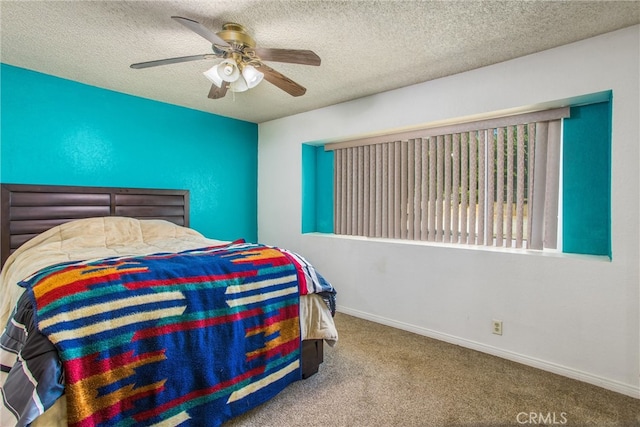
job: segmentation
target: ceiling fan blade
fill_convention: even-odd
[[[208,95],[208,98],[214,99],[218,99],[223,98],[226,94],[228,87],[228,86],[225,81],[222,85],[222,87],[218,87],[214,84],[212,84],[211,88]]]
[[[176,16],[172,16],[171,18],[179,22],[185,26],[209,41],[215,45],[226,47],[230,47],[230,44],[221,38],[215,33],[208,29],[198,22],[187,18]]]
[[[311,50],[281,49],[267,48],[260,48],[258,47],[253,50],[260,59],[260,60],[309,65],[319,66],[321,62],[320,57]]]
[[[213,59],[217,56],[213,54],[202,54],[200,55],[195,55],[180,57],[170,58],[145,62],[131,64],[129,68],[138,69],[152,67],[170,64],[192,61],[198,60],[209,59]]]
[[[286,92],[295,97],[300,96],[305,94],[307,88],[305,88],[277,71],[268,66],[261,64],[259,69],[264,75],[264,79]]]

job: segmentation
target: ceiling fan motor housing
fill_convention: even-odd
[[[222,31],[218,32],[217,35],[224,40],[231,44],[235,43],[240,44],[252,48],[256,46],[254,39],[247,33],[245,28],[241,25],[236,23],[224,23]]]

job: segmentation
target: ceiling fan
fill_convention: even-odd
[[[222,31],[215,33],[196,21],[184,17],[172,16],[172,18],[212,43],[212,53],[164,59],[131,64],[131,68],[138,69],[197,60],[212,59],[223,59],[203,74],[213,83],[208,98],[217,99],[224,97],[228,90],[235,92],[241,92],[254,87],[264,79],[293,96],[301,96],[307,91],[304,87],[263,63],[263,61],[269,61],[319,66],[322,60],[311,50],[264,48],[257,47],[255,42],[242,25],[230,22],[223,25]]]

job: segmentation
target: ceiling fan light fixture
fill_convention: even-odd
[[[204,72],[203,73],[205,77],[215,85],[220,88],[222,87],[223,81],[218,72],[218,69],[219,63],[208,70]]]
[[[242,76],[235,81],[229,84],[229,90],[233,92],[243,92],[249,89],[250,88],[245,80]]]
[[[225,81],[230,83],[235,81],[239,79],[240,75],[240,71],[239,70],[238,65],[235,61],[230,59],[226,59],[220,63],[217,67],[217,72],[220,78]]]
[[[242,74],[247,85],[249,89],[250,89],[258,85],[262,81],[264,74],[256,69],[256,68],[250,65],[246,65],[243,69]]]

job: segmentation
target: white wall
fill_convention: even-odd
[[[640,26],[633,27],[488,67],[261,124],[259,128],[259,241],[292,249],[306,256],[338,290],[339,311],[463,345],[575,378],[640,398],[640,279],[638,266],[640,259],[639,123],[640,119]],[[613,90],[612,179],[612,261],[578,256],[530,254],[402,243],[387,243],[314,234],[301,235],[301,143],[342,137],[569,98],[606,90]],[[504,335],[491,334],[491,319],[504,321]]]

